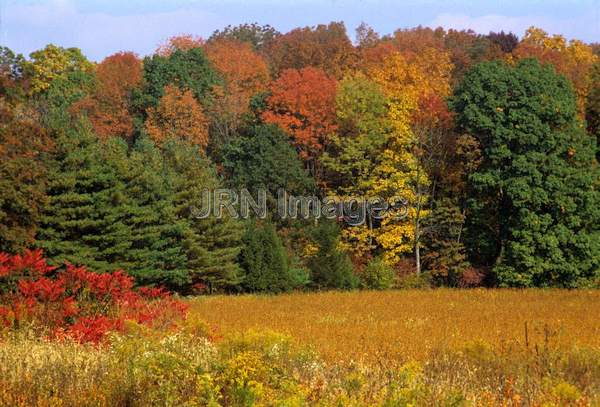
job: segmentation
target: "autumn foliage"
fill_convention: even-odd
[[[579,114],[583,117],[585,109],[585,99],[590,90],[591,82],[591,67],[600,60],[593,52],[592,48],[588,45],[578,40],[567,41],[562,35],[549,35],[542,29],[531,27],[527,31],[523,39],[513,52],[515,58],[519,59],[528,58],[535,58],[544,63],[552,64],[556,70],[564,75],[572,82],[577,98],[578,108]]]
[[[285,34],[275,38],[266,51],[269,60],[275,71],[281,73],[287,69],[300,69],[311,66],[321,69],[329,75],[339,79],[353,67],[356,58],[353,45],[346,34],[346,29],[343,22],[332,22],[328,25],[322,24],[312,27],[296,28]]]
[[[43,160],[44,155],[52,150],[54,143],[47,131],[36,122],[34,112],[21,105],[16,106],[0,97],[0,250],[21,250],[34,241],[38,222],[47,199],[44,189],[46,182],[46,170]],[[16,114],[19,109],[22,114]]]
[[[500,268],[517,260],[506,258],[502,242],[517,239],[525,253],[536,245],[524,238],[523,226],[509,233],[475,214],[484,206],[498,212],[497,220],[512,218],[509,202],[499,196],[514,193],[501,186],[495,194],[488,187],[514,175],[514,189],[523,195],[526,181],[540,183],[527,199],[539,198],[567,185],[576,196],[565,198],[551,219],[566,221],[571,232],[598,234],[598,145],[599,46],[530,28],[522,38],[504,31],[485,34],[474,31],[427,27],[400,28],[385,36],[362,22],[353,43],[343,22],[332,22],[280,32],[268,25],[242,24],[215,31],[206,41],[194,35],[172,36],[142,60],[130,52],[118,52],[97,64],[88,60],[79,49],[49,45],[25,57],[0,46],[0,251],[16,254],[27,247],[41,247],[52,260],[68,259],[104,272],[123,267],[142,284],[159,282],[182,292],[190,292],[195,283],[204,284],[207,291],[275,291],[278,284],[252,286],[243,282],[263,272],[238,256],[249,243],[242,240],[249,226],[242,222],[223,223],[189,216],[201,190],[227,187],[238,191],[268,189],[268,218],[285,248],[281,257],[303,287],[321,288],[335,273],[326,243],[345,271],[346,256],[352,257],[354,278],[364,270],[378,276],[414,274],[419,283],[456,286],[500,283]],[[344,200],[380,198],[403,208],[403,213],[372,214],[361,204],[359,225],[351,225],[340,215],[328,241],[319,243],[312,231],[280,214],[271,202],[280,187],[291,194]],[[582,255],[564,263],[573,269],[596,270],[600,251],[597,238],[578,242]],[[551,153],[563,150],[553,163],[582,177],[580,184],[553,170],[540,172],[550,161],[532,162]],[[598,273],[589,273],[582,280],[542,278],[519,284],[598,284]],[[514,91],[516,76],[511,70],[534,59],[542,64],[520,79],[528,99]],[[534,156],[514,162],[516,173],[502,173],[506,160],[489,162],[490,155],[530,154]],[[552,89],[534,82],[541,73],[566,80]],[[388,282],[367,278],[362,285],[371,288],[389,286]],[[460,109],[453,104],[459,89],[469,90]],[[311,202],[314,224],[318,228],[323,218]],[[561,134],[556,145],[549,145],[554,124]],[[528,260],[526,268],[535,269],[545,259]],[[553,258],[546,270],[555,269],[563,259]],[[484,101],[490,108],[474,117]],[[533,174],[521,178],[528,164]],[[539,221],[526,221],[534,230]],[[522,152],[517,145],[530,142]],[[571,98],[578,102],[571,112]],[[565,213],[579,214],[566,220]]]
[[[241,124],[244,114],[248,112],[251,98],[255,95],[266,90],[267,84],[270,78],[269,69],[267,64],[263,57],[253,50],[249,43],[223,39],[210,42],[205,46],[206,55],[223,79],[223,84],[214,87],[215,100],[211,107],[211,112],[215,129],[221,139],[225,140],[229,139]]]
[[[71,108],[74,113],[85,113],[92,124],[98,137],[104,140],[111,137],[120,137],[126,140],[130,140],[134,130],[133,120],[130,109],[132,91],[142,82],[142,61],[132,52],[121,52],[105,58],[97,67],[96,72],[97,85],[93,94],[78,102]]]
[[[188,141],[204,149],[208,143],[208,122],[204,114],[202,107],[194,97],[192,91],[188,90],[181,91],[177,86],[165,86],[164,94],[156,108],[151,107],[148,111],[148,118],[146,124],[146,132],[153,140],[160,144],[169,138],[173,138]]]
[[[174,36],[166,41],[157,48],[156,53],[161,56],[167,57],[172,54],[176,50],[187,51],[194,48],[198,48],[204,45],[204,40],[200,37],[187,34],[182,35]]]
[[[335,99],[336,95],[336,81],[317,68],[308,67],[299,70],[291,69],[284,71],[281,75],[270,87],[271,94],[268,100],[269,110],[262,115],[265,122],[277,124],[290,134],[299,150],[302,158],[309,160],[318,157],[327,143],[328,138],[336,129]]]
[[[40,250],[33,251],[27,250],[21,255],[10,255],[0,252],[0,327],[14,328],[27,325],[41,330],[50,337],[69,337],[81,342],[100,342],[109,331],[120,331],[124,329],[126,320],[153,327],[168,328],[176,325],[178,321],[185,317],[187,308],[184,304],[172,298],[169,293],[160,288],[144,288],[134,289],[133,278],[122,271],[101,274],[89,271],[85,268],[67,264],[62,268],[49,265]]]

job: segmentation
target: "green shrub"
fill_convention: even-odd
[[[432,278],[430,273],[425,272],[420,274],[412,273],[405,276],[400,277],[398,281],[398,288],[405,289],[418,289],[431,288],[432,284]]]
[[[380,258],[376,258],[371,260],[360,274],[361,288],[372,289],[390,289],[395,285],[396,279],[395,271]]]

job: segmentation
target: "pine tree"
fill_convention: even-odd
[[[124,222],[125,212],[120,198],[126,187],[120,179],[118,160],[126,160],[126,145],[115,143],[100,149],[96,138],[84,123],[79,123],[72,129],[59,136],[54,154],[49,164],[47,193],[49,197],[49,204],[43,215],[37,239],[37,245],[44,249],[48,256],[58,262],[67,261],[76,264],[84,264],[97,271],[110,271],[118,268],[121,258],[120,254],[129,248],[127,243],[123,242],[128,232]]]
[[[125,178],[127,206],[127,215],[125,222],[130,231],[130,247],[125,254],[125,262],[128,266],[127,270],[141,283],[162,283],[174,288],[185,286],[190,283],[190,277],[186,267],[186,257],[182,242],[187,224],[177,216],[173,194],[176,178],[166,168],[160,151],[149,139],[143,138],[136,142],[129,159],[129,171],[122,173]]]
[[[251,221],[243,238],[244,246],[240,255],[241,263],[245,273],[242,285],[245,290],[253,292],[278,292],[287,291],[293,288],[294,278],[288,265],[288,261],[285,249],[277,233],[273,224],[267,223],[261,225]]]
[[[359,283],[358,278],[354,275],[353,266],[348,255],[339,247],[340,239],[340,229],[336,222],[329,221],[322,221],[312,230],[312,237],[318,249],[315,255],[308,260],[308,266],[311,271],[311,279],[315,287],[320,288],[328,288],[349,289],[356,288]]]
[[[48,191],[49,204],[43,216],[36,243],[56,262],[68,261],[75,264],[82,264],[100,272],[123,269],[135,277],[139,283],[150,284],[154,283],[170,285],[173,289],[188,283],[186,260],[181,243],[185,223],[177,219],[172,200],[172,195],[159,151],[149,140],[141,140],[129,157],[127,144],[123,140],[115,138],[101,144],[86,123],[81,123],[58,138],[56,151],[50,164]]]
[[[187,258],[187,268],[193,283],[201,283],[206,285],[211,289],[224,289],[232,287],[240,283],[240,269],[237,263],[237,258],[241,248],[241,237],[243,233],[243,225],[238,221],[231,218],[224,210],[224,218],[218,219],[213,216],[201,219],[195,216],[194,209],[201,205],[202,194],[206,191],[211,192],[220,186],[215,170],[211,163],[199,154],[197,147],[185,142],[173,140],[165,144],[163,151],[166,163],[170,171],[174,173],[172,187],[174,191],[174,205],[178,218],[186,222],[183,243]]]

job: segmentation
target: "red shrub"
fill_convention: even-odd
[[[0,326],[15,327],[26,322],[45,328],[52,336],[59,337],[67,336],[83,342],[99,342],[110,331],[119,331],[123,329],[124,321],[130,320],[156,328],[171,328],[186,316],[187,306],[182,302],[172,298],[169,292],[161,288],[145,287],[133,290],[134,280],[123,271],[101,274],[88,271],[85,267],[78,267],[66,263],[64,270],[49,266],[43,256],[42,251],[37,251],[27,251],[22,255],[10,256],[0,252]]]
[[[482,285],[485,275],[482,271],[473,267],[469,267],[463,271],[459,284],[460,287],[465,288],[477,287]]]

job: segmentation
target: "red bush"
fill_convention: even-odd
[[[13,256],[0,252],[0,326],[17,327],[26,322],[45,329],[53,337],[67,336],[82,342],[100,342],[109,331],[122,331],[125,320],[131,320],[151,327],[170,328],[186,317],[187,305],[171,297],[170,293],[161,288],[144,287],[134,290],[134,280],[122,271],[101,274],[88,271],[85,267],[79,267],[69,264],[60,269],[48,265],[40,249]]]
[[[484,272],[480,270],[473,267],[469,267],[463,271],[459,284],[460,287],[465,288],[469,288],[481,286],[484,280],[485,276]]]

